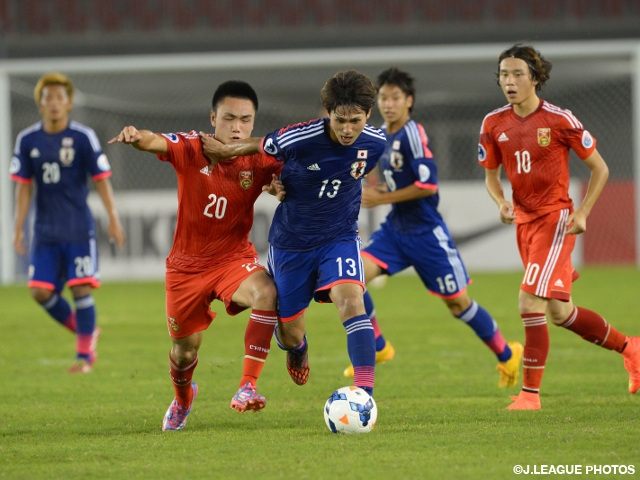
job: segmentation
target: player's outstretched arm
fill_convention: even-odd
[[[139,150],[149,152],[156,154],[166,154],[168,150],[166,140],[163,136],[154,133],[148,130],[139,130],[133,126],[125,126],[119,134],[107,142],[108,144],[121,143],[129,144]]]
[[[203,150],[203,154],[211,161],[211,169],[222,160],[240,156],[251,155],[261,153],[262,137],[254,137],[243,140],[235,141],[229,144],[224,144],[215,138],[203,132],[199,132]]]

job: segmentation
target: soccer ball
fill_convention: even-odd
[[[377,407],[373,398],[364,390],[358,387],[352,386],[347,386],[338,389],[331,394],[325,404],[324,409],[324,417],[326,425],[332,433],[365,433],[369,432],[374,428],[377,418]]]

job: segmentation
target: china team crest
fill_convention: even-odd
[[[239,175],[240,184],[243,189],[247,189],[251,187],[253,183],[253,171],[241,171],[240,170]]]
[[[538,142],[540,146],[545,147],[549,145],[551,140],[551,133],[550,128],[539,128],[538,131]]]
[[[180,328],[176,319],[172,317],[168,317],[167,319],[169,326],[174,332],[178,332],[180,329]]]

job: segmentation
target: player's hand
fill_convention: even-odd
[[[136,127],[132,126],[125,126],[119,134],[110,140],[109,139],[108,144],[119,143],[132,144],[137,142],[141,140],[142,136],[140,132]]]
[[[121,249],[125,243],[125,235],[122,227],[118,217],[110,219],[107,229],[110,243],[113,245],[117,245],[117,247]]]
[[[209,171],[211,172],[218,163],[224,159],[223,157],[219,155],[219,150],[224,144],[217,139],[211,135],[201,131],[200,130],[199,135],[202,145],[202,150],[204,155],[210,162]]]
[[[21,229],[15,231],[14,236],[13,243],[15,251],[20,255],[25,255],[26,251],[24,235],[24,231]]]
[[[275,196],[278,201],[283,201],[286,194],[282,182],[279,177],[272,173],[272,179],[271,183],[263,186],[262,191],[270,194],[271,195]]]
[[[361,204],[362,207],[369,208],[379,205],[383,204],[383,197],[386,192],[386,187],[383,183],[383,185],[374,187],[363,185]]]
[[[586,217],[583,213],[577,210],[571,214],[570,214],[565,223],[566,227],[566,234],[580,234],[586,231]]]
[[[505,202],[500,206],[499,213],[500,219],[502,223],[508,224],[512,224],[517,217],[514,212],[512,204],[509,202]]]

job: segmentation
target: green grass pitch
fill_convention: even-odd
[[[377,368],[375,395],[379,410],[377,427],[368,435],[332,435],[323,423],[322,406],[333,389],[350,384],[341,374],[348,362],[345,335],[333,306],[313,304],[308,311],[311,375],[308,384],[300,388],[290,380],[285,367],[285,355],[274,343],[257,388],[268,400],[264,411],[239,414],[228,407],[240,379],[243,356],[243,333],[249,312],[231,318],[223,313],[222,303],[212,305],[218,316],[206,333],[194,378],[201,388],[184,431],[161,432],[161,420],[173,396],[167,359],[170,343],[164,319],[164,287],[162,283],[106,283],[94,292],[102,331],[98,362],[90,375],[71,375],[66,372],[73,359],[74,337],[51,321],[31,299],[26,286],[0,287],[0,314],[3,335],[0,344],[0,478],[21,479],[202,479],[292,479],[496,479],[515,478],[514,465],[631,465],[640,473],[639,423],[640,397],[627,393],[628,378],[621,356],[584,342],[570,332],[550,325],[551,349],[542,388],[542,411],[513,413],[504,409],[520,388],[497,389],[496,359],[466,326],[451,317],[442,302],[426,292],[416,277],[408,275],[391,278],[383,289],[372,289],[381,327],[396,349],[396,359]],[[625,334],[640,335],[639,309],[640,271],[635,268],[584,268],[573,293],[576,304],[598,311]],[[470,295],[493,314],[507,340],[523,340],[523,329],[516,306],[521,272],[493,274],[476,273]]]

